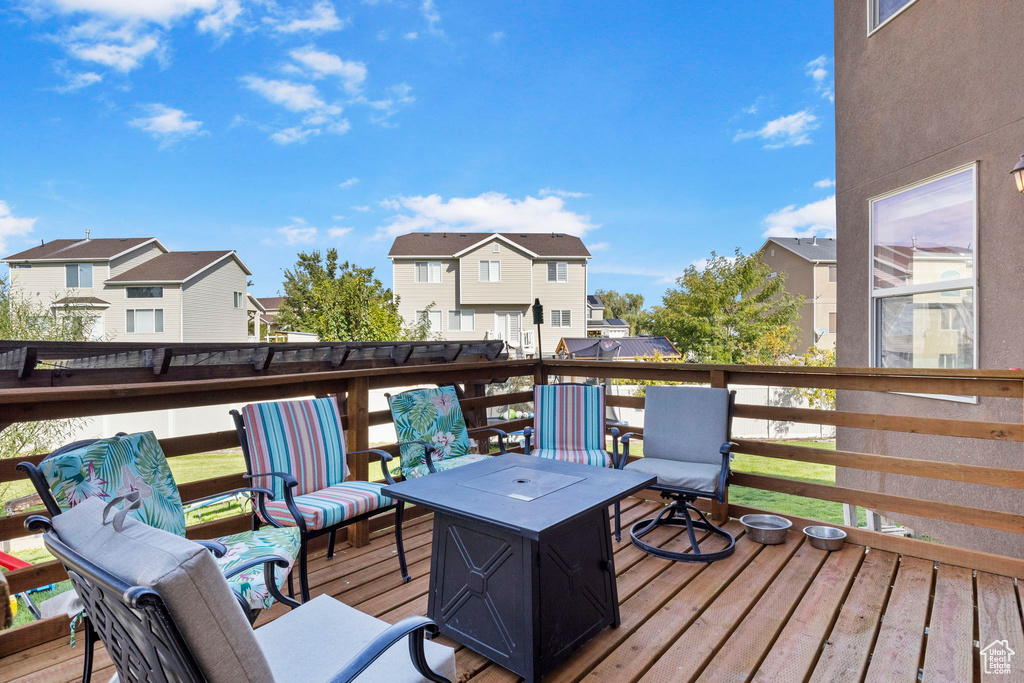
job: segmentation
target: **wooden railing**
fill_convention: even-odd
[[[370,390],[429,384],[461,384],[465,398],[460,402],[471,425],[482,426],[486,420],[486,408],[531,402],[531,391],[485,395],[488,383],[521,376],[542,384],[552,378],[605,378],[700,383],[716,386],[759,385],[864,392],[898,392],[995,397],[1017,401],[1024,399],[1024,371],[943,371],[846,368],[705,365],[630,362],[518,360],[346,370],[302,374],[83,386],[0,389],[0,423],[55,419],[334,394],[341,404],[350,451],[368,448],[370,427],[391,422],[389,411],[369,411]],[[733,472],[732,485],[862,506],[870,509],[950,521],[998,531],[1024,533],[1024,515],[751,473]],[[832,450],[740,439],[738,452],[792,461],[1014,489],[1024,489],[1024,471],[1011,469]],[[991,440],[1024,441],[1024,422],[1001,423],[742,404],[736,405],[736,417]],[[861,529],[846,528],[851,542],[1023,578],[1024,560],[892,536]],[[161,444],[168,458],[238,447],[234,430],[163,439]],[[49,619],[0,634],[0,656],[52,639],[67,629],[67,619]],[[66,575],[54,561],[7,573],[12,591],[19,592],[61,580]],[[180,485],[184,502],[245,485],[240,472]],[[188,537],[207,538],[249,529],[250,517],[242,514],[188,526]],[[23,524],[30,512],[0,518],[0,541],[27,536]],[[370,534],[392,525],[387,517],[353,527],[347,539],[355,545],[366,543]],[[0,461],[0,484],[23,479],[14,466],[22,460],[39,462],[41,455]],[[634,396],[608,396],[609,406],[643,409],[645,399]],[[746,514],[754,509],[730,503],[711,510],[719,518]],[[369,459],[356,457],[350,464],[353,479],[368,479]],[[528,419],[495,425],[511,432],[529,425]],[[383,449],[398,453],[392,444]]]

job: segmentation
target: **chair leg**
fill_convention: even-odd
[[[84,647],[84,658],[82,683],[90,683],[92,673],[94,657],[95,643],[100,639],[91,622],[87,616],[83,619],[85,640]]]
[[[295,571],[294,566],[292,570],[288,576],[288,588],[289,596],[293,598],[295,597],[294,583],[293,579]]]
[[[307,539],[303,536],[301,544],[301,548],[299,558],[299,579],[301,600],[304,604],[310,600],[308,581],[307,564],[307,548],[308,544]]]
[[[408,572],[404,550],[402,527],[404,515],[404,503],[400,501],[396,503],[395,514],[395,539],[399,562],[401,575],[404,582],[410,582],[410,576]]]
[[[329,535],[328,547],[326,557],[329,560],[333,558],[335,547],[336,535],[336,531],[331,531]]]
[[[617,542],[621,541],[621,517],[620,502],[616,501],[614,505],[615,536]]]
[[[631,543],[647,554],[664,559],[686,562],[711,562],[723,559],[735,551],[735,540],[729,532],[712,524],[702,512],[692,504],[692,499],[678,497],[653,518],[641,520],[633,524],[630,530]],[[690,552],[676,552],[663,549],[645,542],[641,538],[658,526],[685,526],[691,547]],[[695,529],[707,531],[723,540],[726,545],[723,549],[711,552],[702,552],[697,541]],[[697,515],[698,519],[693,519],[691,511]]]

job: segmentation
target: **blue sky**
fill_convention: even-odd
[[[757,249],[766,235],[834,235],[834,109],[832,101],[832,2],[733,1],[724,3],[548,1],[505,3],[440,0],[13,0],[0,10],[0,245],[5,255],[50,238],[156,236],[171,249],[236,249],[253,271],[256,295],[274,296],[297,251],[338,246],[344,259],[375,268],[390,287],[387,253],[392,235],[410,229],[554,231],[578,233],[594,252],[589,287],[641,292],[653,304],[685,266],[710,254]]]

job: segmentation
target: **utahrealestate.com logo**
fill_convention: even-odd
[[[1004,640],[998,640],[991,643],[980,651],[983,664],[983,672],[987,675],[1007,675],[1011,673],[1011,660],[1015,653],[1009,646],[1008,641]]]

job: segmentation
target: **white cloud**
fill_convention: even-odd
[[[824,98],[834,102],[834,96],[831,84],[828,82],[829,72],[827,68],[828,62],[827,56],[823,55],[809,62],[805,66],[805,72],[814,82],[816,91]]]
[[[417,31],[411,31],[403,34],[403,39],[410,41],[418,39],[419,35]]]
[[[340,221],[346,218],[342,215],[332,215],[332,220],[336,221]]]
[[[670,269],[656,268],[637,266],[626,266],[596,263],[588,267],[588,271],[592,273],[603,274],[624,275],[656,278],[659,283],[671,283],[681,276],[683,272]]]
[[[303,112],[324,107],[326,103],[320,98],[317,88],[311,84],[304,84],[283,80],[274,80],[251,76],[246,76],[241,79],[245,86],[261,95],[266,99],[287,109],[294,112]]]
[[[763,237],[810,237],[815,236],[834,237],[836,230],[836,207],[835,194],[824,199],[801,206],[791,205],[770,214],[764,219],[763,224],[765,228]]]
[[[827,188],[834,187],[836,183],[834,179],[827,178],[815,182],[813,187],[820,188]]]
[[[367,205],[362,205],[360,206],[355,206],[349,207],[352,209],[359,212],[367,212],[371,211],[371,207]]]
[[[307,224],[307,221],[299,217],[293,217],[290,224],[277,229],[277,233],[282,236],[286,243],[290,245],[301,244],[308,244],[315,241],[319,232],[317,228]]]
[[[281,145],[286,145],[296,143],[305,143],[309,137],[319,135],[321,131],[315,128],[289,127],[275,132],[270,135],[270,139],[274,142]]]
[[[0,199],[0,252],[6,253],[7,249],[7,239],[14,237],[18,237],[26,235],[32,231],[38,218],[30,218],[14,216],[9,205],[4,201]]]
[[[293,16],[286,21],[268,20],[268,23],[272,23],[277,31],[288,33],[293,33],[305,31],[320,32],[339,30],[344,28],[350,23],[349,19],[340,19],[337,15],[333,4],[326,0],[321,0],[314,5],[307,16]]]
[[[346,61],[331,53],[316,50],[312,45],[290,51],[290,56],[315,78],[322,78],[326,76],[335,76],[339,78],[345,90],[352,94],[358,94],[367,76],[367,68],[363,62]]]
[[[160,48],[160,43],[152,34],[143,36],[125,36],[126,40],[122,42],[73,42],[66,45],[68,52],[77,59],[96,63],[112,68],[123,73],[127,73],[137,68],[146,57]]]
[[[610,247],[609,243],[604,241],[586,245],[587,249],[591,252],[600,252],[607,251]]]
[[[371,122],[384,126],[390,126],[389,119],[403,106],[415,102],[415,97],[411,95],[412,88],[406,83],[399,83],[388,88],[384,99],[372,100],[360,95],[352,100],[352,102],[370,107],[377,112],[370,118]]]
[[[333,238],[340,239],[351,233],[354,229],[350,227],[339,228],[335,227],[328,230],[329,236]]]
[[[242,11],[240,0],[222,0],[216,11],[209,13],[197,22],[197,29],[201,32],[210,33],[223,39],[230,36]]]
[[[360,181],[358,177],[353,177],[346,180],[339,184],[339,187],[343,189],[348,189],[359,183]]]
[[[740,131],[734,137],[734,141],[755,138],[765,140],[765,149],[775,149],[790,146],[797,146],[811,144],[810,132],[819,127],[818,118],[810,110],[806,109],[790,115],[781,117],[768,122],[760,129],[755,131]]]
[[[86,13],[103,16],[115,20],[140,20],[154,22],[166,25],[173,20],[195,11],[211,11],[216,5],[218,0],[40,0],[36,5],[64,14]]]
[[[538,193],[540,197],[555,196],[566,198],[581,198],[591,196],[591,195],[587,193],[548,188],[542,188]]]
[[[506,34],[502,31],[493,31],[489,36],[489,40],[493,43],[497,44],[502,42],[506,38]]]
[[[590,221],[590,217],[565,210],[563,199],[553,196],[539,198],[528,196],[522,199],[515,199],[498,192],[487,192],[476,197],[444,199],[438,195],[406,197],[401,196],[383,201],[382,206],[398,213],[390,218],[388,224],[378,228],[377,238],[389,237],[414,231],[447,232],[464,231],[497,232],[562,233],[581,236],[598,227]]]
[[[65,93],[76,91],[100,82],[104,79],[102,75],[94,72],[73,72],[58,66],[57,73],[65,79],[64,85],[55,87],[54,90],[58,92]]]
[[[435,5],[434,0],[423,0],[420,6],[420,13],[427,22],[427,32],[436,35],[444,35],[444,31],[440,27],[441,17]]]
[[[154,138],[160,141],[160,147],[165,148],[187,138],[207,133],[202,128],[203,122],[195,120],[190,120],[188,114],[179,109],[172,108],[160,103],[155,103],[143,106],[148,115],[130,121],[129,125],[149,133]]]

